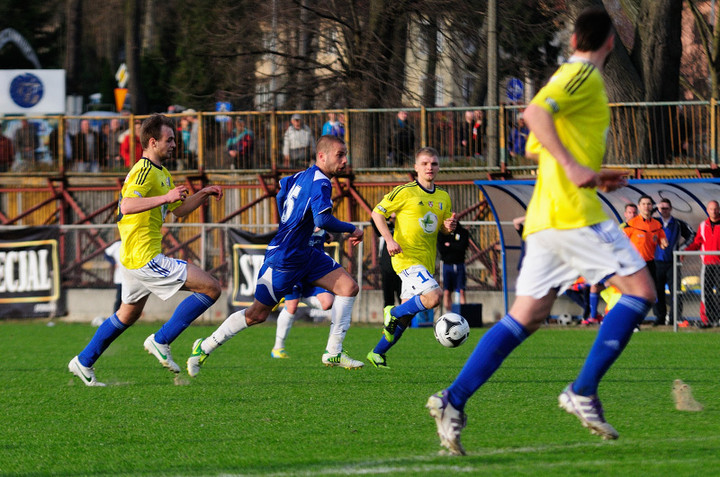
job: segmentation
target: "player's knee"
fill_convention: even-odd
[[[269,316],[270,310],[261,309],[257,310],[252,310],[248,308],[245,314],[245,318],[248,326],[252,326],[266,321],[267,317]]]
[[[421,298],[423,304],[427,309],[431,309],[439,305],[441,301],[443,296],[443,292],[438,288],[436,288],[424,294]]]
[[[220,297],[222,289],[218,280],[213,277],[212,280],[208,286],[208,290],[205,294],[214,300],[216,300]]]

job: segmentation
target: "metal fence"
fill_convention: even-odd
[[[170,171],[278,170],[305,168],[312,155],[314,145],[310,144],[297,155],[297,144],[290,139],[293,129],[307,131],[314,140],[329,130],[344,137],[348,143],[350,163],[355,170],[393,170],[411,166],[413,153],[418,147],[429,146],[438,149],[443,169],[501,170],[534,167],[534,163],[523,156],[528,132],[521,117],[524,106],[466,108],[357,109],[265,112],[186,112],[167,115],[175,122],[177,146],[174,156],[166,163]],[[34,116],[1,118],[0,132],[6,139],[0,148],[0,172],[40,172],[69,174],[126,171],[137,159],[141,151],[134,130],[134,123],[146,117],[93,112],[82,116]],[[606,163],[619,166],[660,168],[709,167],[717,164],[716,143],[717,103],[713,102],[638,103],[611,104],[611,122]],[[498,130],[498,164],[491,163],[487,149],[488,135]],[[489,128],[488,117],[497,117],[497,124]],[[299,114],[300,121],[292,121]]]
[[[117,228],[113,223],[92,225],[61,225],[60,261],[63,286],[69,288],[112,288],[113,267],[104,253],[107,246],[119,239]],[[162,249],[167,256],[189,261],[210,272],[226,287],[231,283],[230,252],[227,230],[238,226],[229,224],[165,223]],[[466,259],[468,282],[468,290],[485,290],[498,291],[502,289],[502,271],[499,267],[498,234],[494,222],[463,222],[463,226],[470,231],[471,243]],[[341,241],[341,264],[347,268],[352,275],[357,277],[362,289],[371,290],[380,290],[382,285],[380,275],[378,238],[369,223],[357,223],[364,231],[364,241],[354,248]],[[276,223],[241,227],[246,231],[258,234],[270,232],[277,228]],[[440,281],[441,275],[439,266],[436,275]],[[0,226],[0,231],[11,228]]]
[[[676,251],[673,255],[673,263],[674,267],[673,280],[675,285],[670,292],[673,298],[673,315],[678,318],[673,322],[674,329],[683,328],[706,328],[720,326],[720,260],[714,257],[720,257],[720,251],[713,252],[703,251]],[[718,264],[712,264],[715,260]]]

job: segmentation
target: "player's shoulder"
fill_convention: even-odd
[[[584,61],[570,61],[562,64],[549,80],[548,84],[554,84],[563,89],[567,94],[571,95],[585,87],[597,87],[603,85],[602,77],[594,64]]]
[[[393,188],[393,189],[388,196],[389,200],[393,200],[403,195],[408,193],[412,193],[416,191],[420,188],[416,180],[408,183],[399,185]]]

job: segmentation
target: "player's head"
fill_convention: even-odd
[[[439,170],[438,151],[431,147],[424,147],[416,151],[415,160],[414,169],[417,179],[422,183],[433,182]]]
[[[638,209],[637,205],[632,203],[628,203],[627,205],[626,203],[624,210],[624,214],[625,222],[627,222],[638,215]]]
[[[573,34],[573,45],[576,50],[584,52],[594,52],[608,46],[607,43],[613,36],[613,24],[611,19],[604,7],[600,6],[585,8],[580,14],[576,20]],[[610,44],[610,51],[612,48],[612,44]]]
[[[329,135],[324,135],[318,141],[316,146],[317,152],[317,157],[316,164],[327,176],[334,176],[344,172],[347,162],[347,147],[344,140],[340,137]]]
[[[662,198],[664,199],[661,199],[658,205],[658,211],[662,217],[667,219],[671,215],[672,209],[672,205],[670,200],[666,198]]]
[[[169,156],[175,148],[174,127],[174,123],[167,117],[161,114],[154,114],[143,121],[140,134],[141,143],[143,150],[154,151],[162,158]]]

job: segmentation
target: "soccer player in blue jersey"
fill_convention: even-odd
[[[70,361],[68,369],[88,386],[105,386],[96,379],[93,366],[95,362],[110,344],[140,317],[151,292],[165,301],[181,289],[195,292],[180,303],[169,320],[155,333],[148,336],[144,343],[145,349],[157,358],[162,365],[175,373],[180,373],[180,368],[171,356],[170,344],[188,325],[212,305],[220,297],[221,287],[217,280],[199,267],[181,260],[169,258],[162,254],[162,225],[169,210],[177,217],[184,217],[205,203],[212,196],[219,200],[222,196],[222,189],[217,186],[209,186],[189,196],[186,185],[175,186],[169,173],[161,163],[173,156],[175,146],[174,123],[163,115],[156,114],[143,121],[141,129],[141,141],[144,156],[132,168],[125,179],[118,208],[119,215],[118,228],[121,236],[120,259],[123,266],[122,301],[120,308],[101,325],[85,349]]]
[[[278,232],[268,246],[263,264],[259,272],[253,303],[249,308],[231,314],[210,337],[196,340],[186,367],[190,376],[196,376],[210,353],[241,331],[248,327],[265,321],[280,299],[291,292],[296,284],[304,286],[319,286],[335,294],[330,334],[322,362],[327,366],[337,366],[350,369],[363,367],[363,362],[350,358],[343,350],[343,342],[351,321],[352,307],[359,289],[357,284],[344,268],[322,251],[310,245],[310,239],[316,227],[334,233],[348,233],[350,242],[353,246],[363,239],[363,230],[349,223],[338,220],[332,215],[331,184],[329,179],[344,172],[347,162],[347,148],[343,139],[332,136],[322,136],[317,144],[316,163],[307,169],[281,180],[277,200],[281,214]]]
[[[578,16],[571,42],[575,52],[556,72],[530,103],[524,115],[531,132],[526,149],[539,160],[537,181],[528,207],[524,230],[526,253],[516,284],[516,298],[508,314],[485,333],[452,385],[428,398],[427,406],[436,422],[440,443],[453,454],[465,454],[459,436],[466,423],[464,408],[467,401],[493,374],[507,356],[541,325],[550,312],[556,297],[570,286],[579,275],[594,284],[605,278],[622,292],[622,296],[605,318],[595,341],[577,378],[562,391],[558,399],[561,408],[577,417],[585,428],[605,439],[617,439],[618,433],[605,419],[598,393],[599,382],[629,342],[636,324],[642,321],[655,300],[654,284],[642,259],[626,237],[606,215],[595,188],[609,191],[624,186],[626,181],[621,171],[601,171],[610,116],[601,70],[614,45],[613,24],[603,7],[590,7]]]
[[[271,352],[271,357],[276,358],[283,359],[290,358],[285,350],[285,341],[292,326],[299,303],[301,299],[324,310],[329,310],[334,302],[334,295],[321,287],[311,286],[307,288],[299,284],[294,287],[292,292],[284,297],[284,306],[278,317],[276,327],[276,338],[274,346]],[[324,252],[324,244],[328,236],[327,232],[321,229],[316,229],[310,240],[310,246],[317,248]]]

